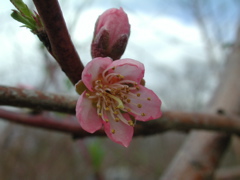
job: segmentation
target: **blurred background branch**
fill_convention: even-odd
[[[229,134],[221,133],[214,133],[206,131],[192,131],[182,147],[168,168],[165,173],[160,179],[164,180],[173,179],[212,179],[214,174],[215,170],[219,164],[222,157],[228,146],[230,142],[231,138]],[[240,113],[239,109],[240,105],[239,97],[240,99],[240,87],[237,83],[240,76],[239,67],[240,69],[240,26],[237,33],[237,37],[232,50],[230,54],[228,55],[224,71],[222,72],[219,85],[216,89],[216,91],[213,95],[207,109],[204,111],[214,114],[218,109],[222,109],[226,113],[230,113],[237,117]]]

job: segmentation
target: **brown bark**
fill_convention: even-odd
[[[218,131],[225,132],[231,134],[233,133],[239,135],[240,133],[240,118],[230,115],[225,114],[219,115],[208,114],[194,113],[178,112],[170,111],[164,111],[161,118],[151,121],[142,123],[138,122],[135,128],[135,135],[150,135],[167,131],[171,130],[175,130],[187,132],[193,129],[201,129]],[[73,97],[41,92],[36,90],[29,90],[17,88],[12,87],[0,86],[0,105],[6,105],[24,108],[29,108],[33,110],[42,111],[46,110],[70,114],[75,114],[75,108],[77,99]],[[26,125],[37,127],[41,127],[54,130],[54,125],[58,131],[57,123],[52,126],[50,122],[45,126],[46,121],[38,121],[37,126],[35,123],[34,116],[28,117],[30,116],[19,113],[18,114],[21,118],[17,118],[17,115],[13,117],[13,112],[7,112],[0,109],[0,117],[12,122],[19,123]],[[39,116],[36,116],[37,121],[38,120]],[[47,128],[49,124],[50,128]],[[61,128],[63,126],[60,124]]]
[[[57,0],[33,0],[34,3],[37,9],[45,28],[50,44],[52,52],[51,52],[59,64],[62,69],[71,81],[74,84],[78,82],[81,78],[81,74],[84,68],[72,42],[67,29],[59,4]]]
[[[164,132],[171,129],[175,130],[184,131],[189,130],[194,128],[201,129],[211,129],[231,133],[235,133],[240,134],[240,119],[232,119],[224,117],[213,116],[198,114],[192,114],[172,112],[164,112],[162,118],[154,121],[146,122],[140,122],[135,125],[134,132],[134,136],[144,136],[151,135]],[[35,127],[69,134],[73,135],[76,138],[82,138],[88,136],[101,136],[106,134],[102,130],[97,132],[93,134],[90,134],[83,130],[77,122],[72,120],[59,120],[49,117],[47,117],[41,114],[35,115],[28,113],[22,113],[9,111],[0,109],[0,118],[8,121],[27,126]],[[228,121],[232,122],[228,128]],[[185,116],[186,120],[182,120]],[[227,127],[223,127],[226,123]],[[210,128],[208,122],[210,122]],[[220,123],[217,122],[220,121]]]
[[[31,90],[19,88],[0,86],[0,105],[7,105],[24,108],[24,107],[33,109],[38,110],[45,110],[61,112],[73,114],[75,114],[76,98],[69,96],[63,96],[55,94],[50,93],[46,93],[39,91],[35,90]]]
[[[168,168],[160,180],[171,180],[175,179],[182,180],[202,180],[213,179],[214,171],[218,165],[224,152],[229,144],[230,136],[226,134],[222,133],[214,133],[203,131],[192,131],[183,146],[179,151],[173,161]],[[240,83],[239,79],[240,75],[240,46],[239,48],[240,40],[240,30],[239,30],[237,39],[232,51],[229,55],[226,64],[224,73],[220,76],[220,83],[210,103],[209,104],[209,108],[205,111],[213,114],[220,109],[226,114],[235,115],[239,115],[240,99]]]
[[[172,112],[167,112],[165,111],[160,119],[155,120],[147,122],[138,122],[135,126],[134,131],[134,136],[144,136],[156,134],[171,130],[187,132],[193,129],[198,129],[218,131],[225,132],[229,134],[240,134],[240,118],[215,115],[204,114],[194,113]],[[54,119],[50,117],[42,116],[41,114],[23,113],[19,113],[0,109],[0,118],[7,121],[28,126],[47,129],[61,132],[66,133],[72,134],[76,137],[82,138],[80,137],[88,136],[88,132],[83,135],[82,134],[82,130],[79,125],[79,124],[70,120],[62,122],[61,120]],[[73,105],[72,110],[67,112],[70,113],[74,112],[74,107]],[[98,136],[102,133],[95,133],[94,136]],[[62,110],[62,107],[60,105],[60,109],[53,109],[56,110]],[[70,108],[67,105],[67,110]],[[68,103],[62,103],[68,105]],[[46,107],[48,108],[49,103]]]

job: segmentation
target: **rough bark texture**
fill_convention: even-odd
[[[34,3],[37,9],[43,23],[49,39],[52,52],[53,56],[54,56],[61,67],[61,68],[65,73],[71,81],[74,84],[78,82],[81,78],[81,74],[84,68],[72,42],[65,23],[60,7],[57,0],[33,0]]]
[[[46,93],[39,91],[35,90],[31,90],[18,88],[2,86],[0,84],[0,105],[6,105],[24,108],[24,107],[33,109],[38,110],[45,110],[61,112],[73,114],[75,114],[76,98],[69,96],[63,96],[55,94],[50,93]]]
[[[218,165],[224,152],[228,146],[230,140],[230,136],[226,134],[220,133],[213,133],[205,131],[192,131],[183,146],[178,153],[171,164],[162,177],[161,180],[208,180],[213,179],[214,171]],[[238,32],[238,36],[234,47],[231,53],[229,54],[224,71],[220,78],[220,83],[210,103],[206,112],[211,113],[215,113],[220,110],[224,112],[224,114],[229,115],[239,115],[240,99],[240,83],[239,79],[240,75],[240,46],[239,48],[240,40],[240,32]]]

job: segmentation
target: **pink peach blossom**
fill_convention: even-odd
[[[125,50],[128,40],[130,33],[130,25],[129,23],[127,14],[124,12],[122,8],[119,9],[113,8],[106,11],[101,15],[99,17],[95,25],[94,35],[91,47],[91,53],[93,58],[98,57],[110,57],[114,60],[118,59],[121,57]]]
[[[108,137],[115,142],[127,147],[132,139],[133,133],[133,128],[135,124],[135,120],[146,121],[158,118],[161,116],[160,105],[161,107],[161,101],[153,91],[141,85],[140,83],[144,75],[144,65],[136,60],[130,59],[123,59],[115,61],[107,57],[103,58],[98,57],[94,59],[87,64],[82,74],[82,81],[76,84],[76,88],[79,93],[79,87],[85,87],[85,89],[79,98],[76,107],[76,115],[82,128],[88,132],[93,133],[98,130],[103,126]]]

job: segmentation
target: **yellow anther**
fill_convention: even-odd
[[[139,93],[137,93],[137,97],[140,97],[141,94]]]
[[[145,113],[141,113],[141,116],[146,116],[146,114]]]
[[[134,126],[134,124],[132,120],[129,120],[128,123],[130,126]]]
[[[124,79],[124,76],[119,74],[116,76],[120,79]]]
[[[140,90],[141,89],[137,86],[136,85],[136,90]]]
[[[115,70],[116,67],[114,67],[116,66],[112,67],[112,70]]]
[[[147,100],[150,101],[152,99],[148,97]]]
[[[105,119],[105,122],[109,122],[109,119]]]
[[[130,103],[132,101],[129,99],[127,99],[127,102]]]
[[[115,134],[115,129],[113,129],[111,130],[112,134]]]
[[[96,80],[95,83],[97,84],[101,83],[101,80]]]
[[[99,116],[102,117],[102,113],[98,113]]]
[[[85,96],[90,97],[90,94],[88,93],[85,94],[87,95]]]
[[[118,122],[121,120],[119,118],[115,118],[115,121]]]
[[[116,115],[120,113],[118,111],[114,111],[115,116]]]
[[[140,108],[142,107],[142,104],[138,104],[137,107]]]
[[[109,107],[106,107],[105,110],[108,111],[110,110]]]
[[[125,109],[129,112],[131,112],[131,109],[129,108]]]
[[[97,104],[97,108],[100,108],[102,106],[98,105]]]

